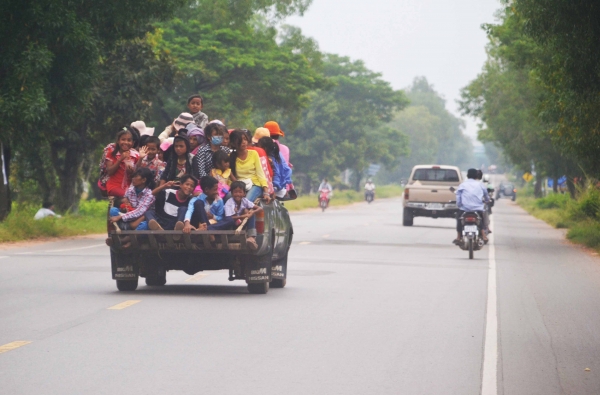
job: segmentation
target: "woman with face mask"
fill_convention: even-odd
[[[192,171],[194,176],[199,179],[210,175],[213,168],[213,154],[218,151],[221,150],[229,154],[231,149],[223,145],[224,135],[229,132],[224,126],[217,123],[209,123],[204,130],[204,135],[208,142],[208,143],[199,148],[193,160]]]

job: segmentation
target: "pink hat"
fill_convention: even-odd
[[[146,126],[145,122],[141,121],[136,121],[130,124],[130,126],[138,130],[140,134],[140,136],[142,136],[146,135],[151,136],[154,134],[155,128],[151,128],[147,127]]]
[[[167,149],[172,145],[172,142],[165,140],[162,144],[161,142],[160,148],[163,152],[168,150]]]

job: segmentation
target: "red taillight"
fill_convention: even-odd
[[[465,220],[465,222],[475,222],[478,220],[474,217],[466,217]]]
[[[407,187],[404,192],[404,199],[407,200],[409,199],[409,190]]]
[[[260,211],[255,214],[256,218],[255,223],[257,234],[261,234],[264,233],[264,211]]]

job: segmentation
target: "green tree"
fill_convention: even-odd
[[[482,121],[479,139],[484,142],[490,142],[499,145],[510,161],[523,171],[532,171],[532,164],[537,172],[536,194],[541,194],[541,176],[548,175],[556,179],[561,175],[572,170],[574,166],[569,158],[548,132],[553,126],[539,116],[540,109],[551,94],[540,81],[536,65],[548,60],[548,53],[525,34],[523,20],[510,8],[506,8],[502,25],[490,25],[486,27],[490,40],[488,51],[488,59],[479,77],[463,90],[461,106],[464,113],[478,118]]]
[[[205,99],[207,113],[214,119],[226,119],[231,126],[247,126],[252,112],[257,109],[269,112],[280,110],[289,111],[299,111],[308,105],[308,92],[323,86],[324,80],[319,70],[315,69],[303,53],[298,53],[288,45],[279,45],[276,40],[277,31],[272,27],[256,28],[245,26],[237,28],[218,28],[195,21],[186,21],[175,19],[159,26],[151,40],[156,41],[157,48],[170,54],[183,76],[181,81],[172,93],[166,93],[159,104],[163,122],[170,123],[176,113],[184,108],[185,100],[190,93],[201,92]]]
[[[413,167],[419,164],[436,164],[455,165],[463,168],[469,165],[473,165],[473,149],[470,139],[463,134],[464,125],[463,121],[451,114],[445,107],[445,101],[428,81],[423,77],[417,77],[406,91],[410,104],[407,108],[395,114],[394,119],[388,124],[394,128],[400,130],[408,136],[410,150],[410,154],[401,159],[399,168],[391,171],[387,169],[378,178],[388,182],[395,182],[404,177],[408,177]]]
[[[348,58],[335,55],[325,55],[323,66],[325,75],[332,82],[333,87],[327,90],[319,90],[312,93],[310,106],[303,112],[299,126],[289,134],[286,140],[292,151],[295,172],[304,174],[309,184],[317,181],[324,176],[331,177],[346,169],[351,169],[354,174],[354,187],[358,189],[366,169],[370,163],[383,163],[392,168],[397,163],[400,157],[407,152],[407,143],[405,135],[398,130],[385,126],[395,112],[405,107],[408,102],[403,92],[393,90],[387,81],[381,80],[381,75],[367,69],[362,61],[352,61]]]
[[[102,61],[119,42],[143,36],[149,22],[167,17],[184,4],[184,0],[159,0],[148,2],[136,0],[105,1],[101,2],[64,0],[8,0],[0,3],[0,38],[4,44],[0,47],[0,121],[4,127],[0,131],[0,140],[25,157],[37,156],[32,147],[41,147],[36,159],[52,179],[59,209],[64,210],[77,207],[79,199],[79,178],[88,146],[88,137],[94,126],[92,122],[96,87],[101,81]]]

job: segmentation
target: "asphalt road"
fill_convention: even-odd
[[[290,253],[288,287],[272,290],[266,295],[249,295],[244,282],[229,283],[225,271],[189,276],[181,272],[169,272],[167,285],[161,288],[141,286],[133,293],[119,293],[110,277],[108,249],[101,238],[78,239],[0,250],[0,395],[33,394],[390,394],[479,394],[486,379],[485,395],[600,394],[600,259],[564,241],[562,233],[534,219],[508,200],[499,201],[495,210],[493,242],[468,261],[467,253],[450,244],[454,235],[454,220],[416,218],[414,227],[402,227],[401,200],[393,199],[343,208],[292,214],[296,236]]]

